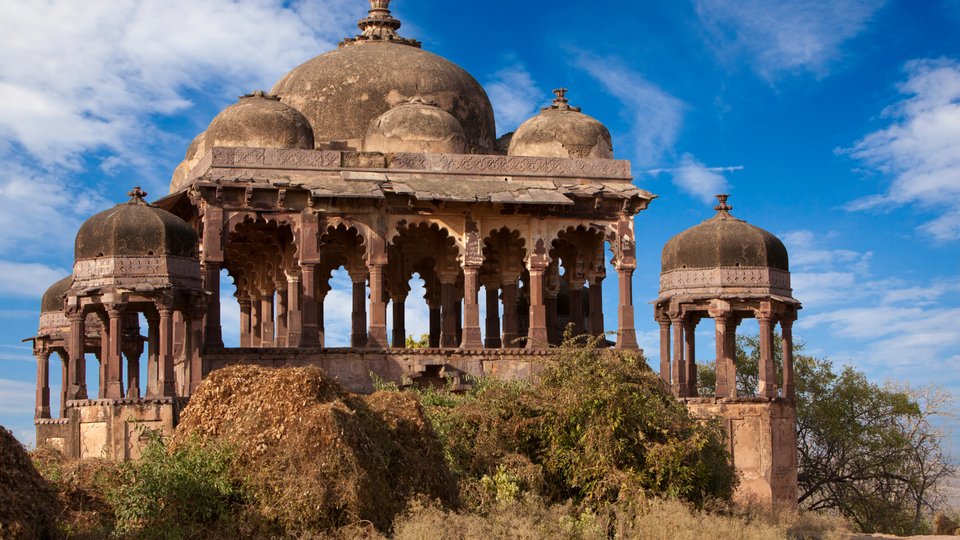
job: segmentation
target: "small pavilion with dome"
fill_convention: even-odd
[[[319,366],[353,392],[373,391],[371,375],[402,384],[433,384],[447,380],[461,387],[478,377],[532,378],[568,327],[576,334],[600,336],[615,327],[609,346],[637,351],[632,278],[637,265],[635,219],[657,196],[634,185],[629,161],[615,159],[610,133],[602,123],[569,103],[566,89],[557,89],[552,103],[510,133],[497,139],[492,106],[482,86],[467,71],[400,35],[387,0],[370,0],[369,15],[359,21],[360,34],[291,70],[267,92],[255,90],[221,111],[192,142],[172,175],[169,194],[148,203],[139,187],[130,192],[131,200],[90,218],[77,233],[73,274],[52,286],[43,299],[40,329],[34,340],[38,361],[37,442],[60,447],[70,457],[137,458],[142,428],[171,432],[183,406],[201,380],[217,368],[239,363]],[[692,331],[700,317],[714,317],[718,325],[718,358],[733,359],[730,337],[739,317],[756,316],[767,329],[792,317],[799,306],[790,296],[785,249],[772,235],[733,218],[723,201],[719,216],[676,237],[666,248],[656,316],[668,336],[660,373],[682,399],[696,395]],[[324,310],[338,269],[350,276],[350,346],[330,347]],[[412,302],[421,306],[430,324],[427,348],[407,347],[405,313]],[[239,313],[239,346],[224,345],[221,312],[222,302],[236,302]],[[49,368],[52,355],[60,357],[64,374],[59,415],[50,412]],[[783,390],[775,390],[773,373],[761,374],[763,399],[789,407],[793,399],[785,370]],[[85,364],[92,355],[100,365],[96,394],[88,390]],[[617,290],[616,313],[603,313],[604,282]],[[724,385],[713,399],[730,398],[733,364],[723,361]],[[414,275],[424,282],[424,298],[410,298]],[[669,356],[670,325],[674,325],[675,356]],[[146,378],[140,381],[140,357],[146,351]],[[226,284],[233,298],[220,298]],[[232,283],[220,283],[223,271]]]

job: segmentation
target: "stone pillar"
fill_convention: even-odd
[[[319,345],[321,347],[325,347],[325,317],[324,313],[325,298],[329,291],[318,291],[317,293],[315,306],[317,317],[317,330]]]
[[[251,300],[245,296],[240,296],[238,299],[240,310],[240,347],[252,347],[252,313]]]
[[[760,329],[759,335],[760,345],[759,374],[758,395],[762,397],[773,398],[777,396],[776,385],[776,375],[773,354],[773,322],[772,317],[768,314],[762,313],[757,316]]]
[[[617,270],[618,274],[619,292],[619,310],[617,340],[616,347],[620,349],[638,349],[634,324],[634,311],[632,293],[632,277],[634,268],[621,265]]]
[[[568,285],[569,307],[569,322],[573,324],[573,332],[576,337],[585,333],[583,307],[583,283],[571,279]]]
[[[107,369],[107,365],[110,353],[109,326],[109,320],[105,315],[96,314],[100,321],[100,351],[94,354],[98,362],[98,390],[97,395],[98,399],[104,399],[106,393]]]
[[[589,333],[594,336],[600,336],[604,334],[604,324],[602,300],[602,284],[604,277],[603,275],[596,275],[590,281],[588,290],[589,300]]]
[[[439,347],[444,348],[455,348],[459,345],[456,340],[456,324],[457,326],[455,305],[456,301],[456,286],[452,279],[447,278],[447,281],[441,280],[441,309],[442,317]]]
[[[728,363],[729,361],[727,346],[729,342],[727,335],[727,323],[730,318],[728,314],[714,314],[713,318],[715,325],[715,372],[716,376],[715,397],[728,397],[730,392],[730,387]]]
[[[364,347],[367,343],[366,312],[366,291],[365,276],[354,274],[351,275],[352,283],[352,298],[353,302],[352,319],[351,347]]]
[[[221,262],[206,260],[201,265],[204,290],[206,294],[206,311],[204,327],[204,347],[223,347],[220,305],[220,280]]]
[[[531,264],[529,268],[530,281],[529,288],[530,293],[529,314],[529,325],[527,335],[526,349],[545,349],[549,346],[547,333],[546,308],[544,300],[544,282],[545,266]]]
[[[397,296],[392,298],[392,346],[395,348],[406,348],[405,314],[405,297],[401,297]]]
[[[65,409],[67,398],[67,394],[70,380],[68,367],[69,361],[69,354],[57,353],[61,356],[60,360],[61,370],[61,377],[60,400],[58,418],[65,418]]]
[[[159,396],[171,397],[176,395],[174,368],[173,339],[173,310],[166,307],[159,308],[159,352],[158,381],[157,386]]]
[[[185,349],[189,371],[189,378],[188,395],[192,395],[196,390],[200,383],[203,375],[202,364],[202,358],[200,352],[200,341],[202,334],[202,324],[203,318],[200,312],[195,312],[186,320]]]
[[[67,394],[68,400],[81,400],[88,399],[85,378],[86,372],[84,352],[85,342],[85,316],[82,311],[70,313],[69,318],[71,326],[69,341],[69,361],[68,365],[69,377],[69,389]]]
[[[275,343],[274,310],[274,290],[265,289],[260,291],[260,305],[261,329],[260,338],[261,342],[260,346],[265,348],[274,347]]]
[[[259,292],[255,290],[250,295],[251,308],[250,325],[251,329],[250,338],[250,347],[261,347],[262,341],[263,318],[264,318],[263,308]]]
[[[146,397],[153,397],[159,395],[159,388],[158,384],[159,372],[159,347],[160,343],[159,332],[159,316],[155,314],[147,314],[146,317],[148,325],[147,356],[147,374]]]
[[[126,397],[132,399],[138,399],[141,397],[139,376],[140,372],[140,359],[141,350],[133,350],[125,352],[125,356],[127,361],[127,384]]]
[[[695,331],[699,318],[695,315],[691,314],[686,317],[684,330],[685,340],[685,351],[686,389],[685,395],[688,397],[698,397],[697,371],[695,345]]]
[[[366,347],[382,349],[388,347],[386,317],[386,304],[384,300],[383,264],[371,264],[368,266],[370,287],[370,311],[369,332]]]
[[[503,327],[502,332],[502,346],[506,348],[515,348],[519,346],[516,340],[519,338],[518,323],[518,278],[513,277],[504,281],[502,285],[502,294],[503,312],[502,323]]]
[[[726,334],[725,353],[727,373],[728,389],[727,397],[737,397],[737,368],[736,363],[737,359],[736,344],[737,327],[739,323],[739,318],[732,314],[726,324]]]
[[[442,322],[442,311],[440,305],[428,303],[429,311],[429,348],[440,348],[440,341]]]
[[[50,418],[50,400],[49,377],[49,362],[50,352],[46,350],[36,351],[37,369],[37,381],[35,411],[35,418]]]
[[[301,331],[301,345],[307,347],[317,347],[321,346],[319,332],[316,287],[316,264],[301,262],[301,280],[302,294],[301,317],[302,328]]]
[[[791,400],[795,399],[795,387],[794,378],[793,355],[792,328],[794,317],[791,313],[791,315],[780,317],[780,322],[782,338],[782,365],[783,397]]]
[[[479,349],[483,347],[480,327],[478,298],[479,288],[479,266],[464,266],[464,306],[463,310],[464,318],[461,346],[464,349]]]
[[[123,397],[122,362],[122,330],[121,326],[122,320],[122,308],[118,306],[107,307],[109,329],[108,338],[109,345],[108,354],[104,359],[106,363],[106,386],[104,397],[111,399],[118,399]]]
[[[302,317],[300,297],[301,291],[300,276],[295,272],[292,271],[286,274],[287,280],[287,347],[299,347],[301,343],[302,327]]]
[[[681,315],[673,318],[672,323],[674,336],[673,341],[673,363],[672,367],[673,379],[673,388],[674,394],[678,397],[686,397],[686,374],[684,354],[684,317]]]
[[[671,323],[668,317],[657,318],[660,326],[660,374],[661,380],[669,386],[671,383],[671,361],[670,338]]]
[[[276,330],[275,347],[288,347],[288,338],[289,334],[288,325],[288,294],[286,288],[287,285],[285,279],[281,282],[277,283],[276,300]]]
[[[499,285],[488,282],[485,286],[486,308],[485,335],[484,348],[500,348],[502,344],[500,333],[500,316],[499,312],[500,308],[499,298]]]

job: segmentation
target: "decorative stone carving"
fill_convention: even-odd
[[[748,267],[723,267],[704,269],[679,269],[661,273],[660,294],[669,293],[674,294],[685,291],[701,293],[705,290],[710,290],[724,288],[728,291],[732,288],[763,294],[774,294],[787,297],[791,297],[790,277],[789,272],[767,267],[752,268]]]

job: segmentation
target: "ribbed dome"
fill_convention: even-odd
[[[337,49],[316,57],[293,69],[274,86],[271,92],[304,114],[312,126],[317,148],[347,148],[360,150],[362,139],[373,120],[393,107],[419,95],[436,103],[460,122],[465,134],[468,151],[493,151],[495,131],[493,110],[486,94],[480,84],[465,70],[438,55],[420,49],[417,42],[401,38],[394,33],[400,22],[389,16],[388,2],[378,1],[366,19],[361,20],[362,35],[346,41]]]
[[[564,158],[586,158],[613,159],[612,138],[607,128],[597,120],[581,112],[579,108],[570,106],[565,96],[566,89],[558,89],[554,91],[557,97],[551,106],[543,109],[540,113],[524,122],[512,136],[507,155],[522,156]]]
[[[721,195],[717,215],[712,218],[682,232],[667,242],[662,253],[662,272],[683,268],[690,269],[699,269],[723,267],[765,267],[789,271],[788,253],[782,242],[773,234],[731,216],[729,212],[732,208],[726,205],[726,195]]]
[[[41,313],[50,313],[61,312],[63,309],[64,298],[73,281],[73,276],[71,274],[51,285],[42,296],[41,303]]]
[[[409,102],[397,106],[382,114],[371,122],[364,139],[364,151],[377,152],[453,153],[463,153],[466,145],[464,131],[457,119],[447,112],[417,97]]]
[[[215,147],[246,147],[314,149],[313,133],[310,124],[302,114],[292,107],[283,103],[275,96],[268,95],[262,91],[257,91],[239,98],[238,102],[226,108],[215,117],[207,129],[202,143],[206,150]]]
[[[195,258],[198,247],[198,237],[190,225],[170,212],[148,205],[142,198],[147,195],[137,187],[130,193],[132,199],[93,216],[83,223],[75,239],[75,261],[105,257],[144,256],[174,256]]]

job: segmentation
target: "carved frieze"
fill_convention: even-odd
[[[789,297],[791,296],[790,276],[789,272],[777,269],[764,267],[723,267],[719,268],[695,269],[678,269],[661,273],[660,295],[681,293],[691,294],[701,291],[715,292],[721,288],[737,292],[746,291],[766,294],[766,293]]]
[[[199,260],[190,258],[163,256],[145,256],[141,257],[107,257],[75,261],[74,267],[74,289],[113,285],[119,285],[124,287],[145,286],[157,288],[168,287],[172,285],[190,288],[199,288],[201,283]]]

